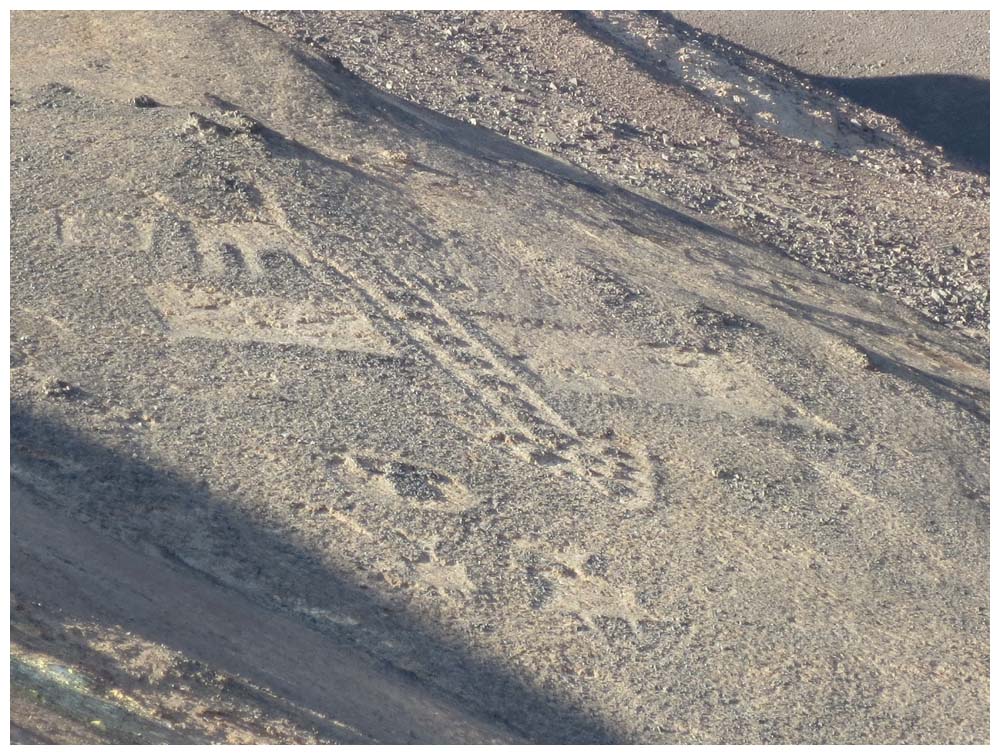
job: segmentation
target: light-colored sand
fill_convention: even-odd
[[[680,11],[674,15],[682,21],[818,78],[858,103],[898,119],[912,134],[942,147],[956,159],[989,171],[989,12],[956,10],[950,11]]]
[[[852,77],[878,75],[951,74],[989,78],[989,12],[960,10],[946,11],[707,11],[672,11],[680,20],[809,73],[824,76]]]

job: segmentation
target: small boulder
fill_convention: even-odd
[[[158,107],[161,105],[149,95],[141,94],[130,99],[130,104],[137,108],[153,108]]]

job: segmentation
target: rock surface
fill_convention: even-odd
[[[807,743],[988,741],[989,361],[985,336],[986,178],[945,166],[932,150],[852,106],[815,95],[837,130],[816,127],[820,148],[782,135],[744,108],[710,102],[685,83],[654,73],[638,33],[662,34],[661,18],[507,15],[270,16],[206,13],[15,13],[12,17],[11,168],[11,375],[13,738],[22,741]],[[964,263],[926,267],[952,244]],[[308,31],[307,45],[273,29]],[[955,326],[934,324],[906,301]],[[134,107],[140,93],[159,106]]]
[[[934,147],[914,138],[896,119],[858,105],[799,72],[682,23],[665,13],[607,12],[570,13],[445,11],[440,13],[260,12],[252,17],[322,50],[335,52],[351,70],[381,89],[550,153],[601,176],[764,243],[815,269],[862,287],[888,293],[940,322],[984,333],[989,317],[988,250],[989,177],[963,168]],[[987,133],[982,123],[968,124]]]

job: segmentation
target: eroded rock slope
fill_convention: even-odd
[[[984,742],[988,723],[988,356],[981,340],[941,328],[889,296],[848,285],[566,162],[373,87],[331,59],[237,14],[18,13],[12,17],[12,302],[13,635],[20,688],[19,737],[31,739],[39,688],[64,737],[119,741]]]

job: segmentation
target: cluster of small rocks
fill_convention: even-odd
[[[347,68],[377,87],[471,124],[490,129],[530,147],[548,152],[616,183],[703,216],[844,281],[893,296],[940,323],[984,333],[989,319],[988,248],[988,177],[950,165],[938,150],[912,138],[894,121],[820,89],[799,74],[666,20],[641,14],[617,14],[632,36],[648,44],[648,57],[598,34],[596,14],[444,11],[375,13],[258,11],[252,17],[342,61]],[[673,80],[663,59],[654,52],[674,35],[674,43],[718,57],[748,75],[803,101],[823,103],[851,139],[867,138],[865,149],[829,149],[816,142],[788,137]]]

